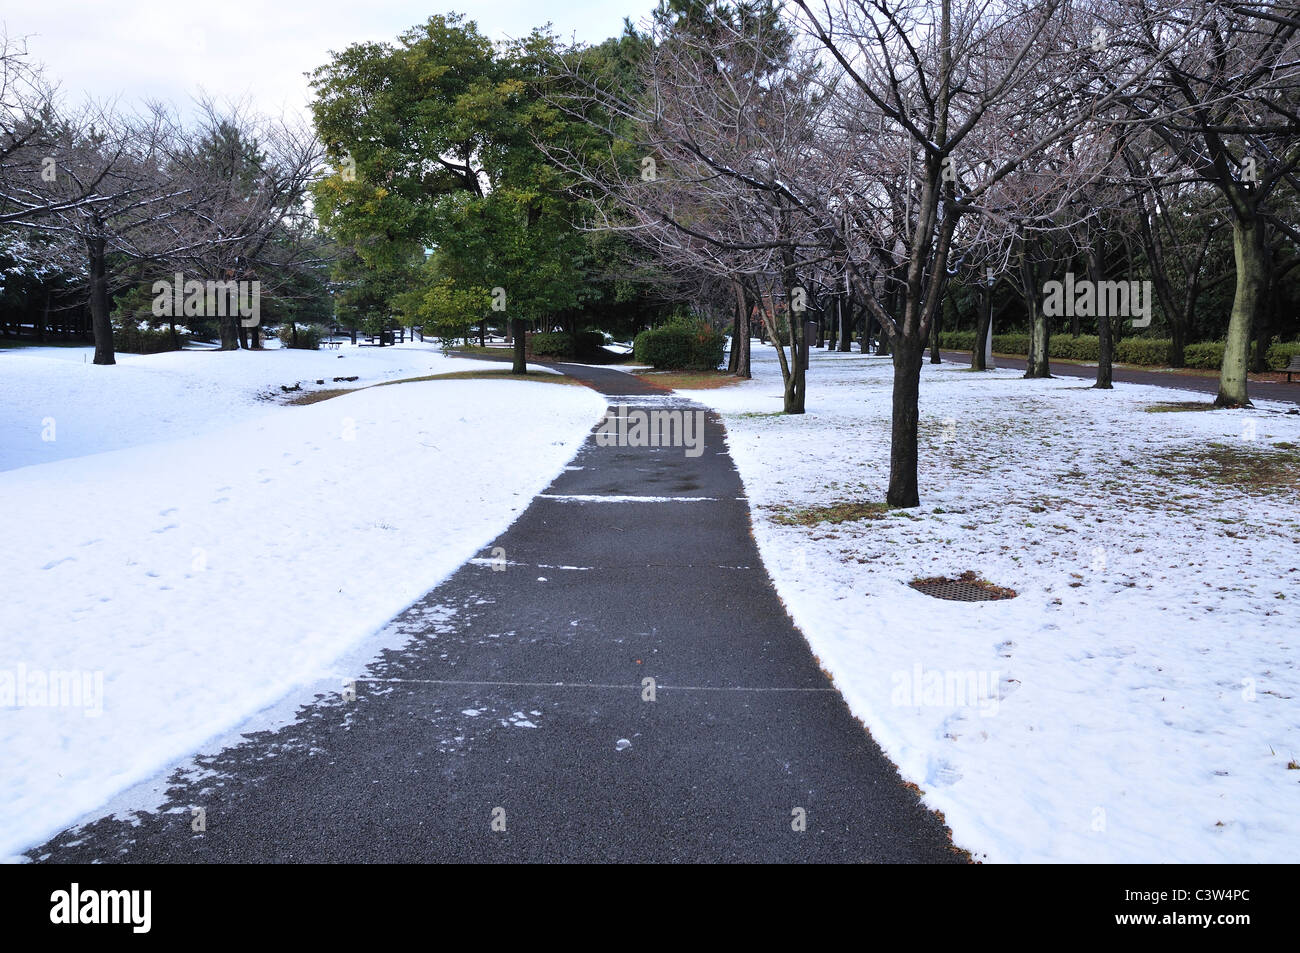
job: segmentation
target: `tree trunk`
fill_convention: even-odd
[[[1110,315],[1099,315],[1097,319],[1099,342],[1099,359],[1096,379],[1094,389],[1112,389],[1112,372],[1113,348]],[[1100,246],[1102,240],[1099,235],[1094,241],[1087,254],[1087,263],[1089,278],[1093,283],[1094,288],[1099,287],[1102,279],[1102,269],[1103,253]]]
[[[513,341],[513,361],[511,373],[515,375],[523,375],[527,374],[526,359],[526,339],[523,319],[517,318],[511,318],[510,323]]]
[[[846,353],[851,351],[854,323],[852,306],[850,297],[845,295],[836,297],[838,304],[841,321],[839,351]]]
[[[741,317],[744,309],[743,304],[743,293],[740,289],[739,283],[733,280],[732,284],[733,292],[736,302],[732,322],[731,342],[729,350],[727,373],[735,374],[739,366],[741,344],[740,340],[741,330]]]
[[[1252,406],[1248,396],[1247,366],[1252,326],[1261,303],[1265,270],[1262,221],[1257,218],[1243,220],[1233,217],[1233,240],[1236,269],[1236,286],[1225,345],[1218,395],[1215,402],[1217,406],[1234,407]]]
[[[783,402],[783,412],[789,414],[801,414],[805,412],[806,372],[805,366],[806,354],[809,345],[806,339],[803,319],[792,310],[788,310],[789,339],[791,354],[791,371],[784,383]]]
[[[1185,366],[1186,326],[1186,319],[1181,315],[1170,314],[1171,340],[1169,359],[1170,366],[1174,368],[1181,368]]]
[[[737,284],[737,294],[739,305],[739,332],[740,352],[738,360],[736,373],[741,377],[747,379],[752,378],[751,361],[751,340],[750,311],[747,298],[743,287]]]
[[[1025,376],[1029,378],[1050,378],[1049,345],[1050,327],[1047,317],[1043,314],[1041,303],[1035,300],[1030,306],[1033,330],[1031,350],[1028,368]]]
[[[893,352],[894,372],[892,402],[890,473],[886,501],[892,507],[914,507],[919,505],[918,472],[918,407],[920,371],[924,356],[924,340],[896,340]]]
[[[786,311],[790,340],[792,361],[791,372],[785,383],[783,409],[786,414],[801,414],[805,412],[806,372],[805,365],[808,359],[807,353],[809,346],[804,327],[804,312],[794,308],[794,296],[797,285],[792,252],[787,247],[781,252],[783,265],[781,277],[786,293]],[[822,323],[818,322],[819,340]]]
[[[986,352],[988,335],[990,331],[991,318],[992,289],[986,282],[981,285],[981,307],[977,322],[975,341],[973,347],[971,366],[972,370],[983,371],[987,369],[985,356]]]
[[[1251,371],[1261,374],[1267,370],[1267,352],[1269,344],[1269,337],[1277,304],[1278,294],[1273,285],[1272,248],[1265,243],[1261,291],[1262,299],[1255,315],[1254,347],[1250,362]]]
[[[887,313],[897,322],[902,312],[902,293],[900,289],[896,289],[889,294],[890,306]],[[878,341],[876,352],[878,356],[891,354],[893,345],[891,335],[882,328]]]
[[[236,330],[236,320],[234,316],[227,315],[219,318],[220,338],[220,350],[225,351],[237,350],[239,346]]]
[[[94,365],[115,365],[115,352],[107,289],[105,241],[101,236],[87,239],[89,274],[89,304],[95,344]]]
[[[1025,378],[1051,378],[1049,356],[1050,323],[1044,312],[1039,294],[1038,268],[1026,262],[1021,267],[1024,298],[1029,317],[1030,335],[1030,345]]]
[[[940,337],[940,319],[944,310],[942,302],[936,310],[931,323],[930,336],[930,364],[942,364],[939,345]]]

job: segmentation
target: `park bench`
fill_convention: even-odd
[[[1300,354],[1296,354],[1291,357],[1290,362],[1286,370],[1288,383],[1292,382],[1292,374],[1300,373]]]
[[[329,349],[339,349],[342,342],[333,340],[327,340],[322,342],[321,343],[321,347]]]

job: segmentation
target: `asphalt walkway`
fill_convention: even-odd
[[[54,862],[463,861],[748,861],[963,862],[937,816],[923,808],[826,678],[778,600],[752,540],[747,502],[717,417],[619,371],[569,365],[562,368],[633,411],[674,410],[704,415],[704,450],[692,457],[681,447],[600,446],[591,438],[564,472],[499,539],[391,623],[412,641],[374,660],[356,683],[354,700],[337,693],[320,696],[290,723],[199,758],[203,771],[176,774],[161,808],[132,818],[103,817],[31,850],[30,857]],[[203,808],[204,831],[192,830],[196,807]],[[863,629],[862,639],[900,637]]]

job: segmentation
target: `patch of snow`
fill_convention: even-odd
[[[1254,409],[1149,413],[1144,408],[1171,401],[1209,401],[1208,395],[1121,383],[1101,392],[1076,379],[1025,380],[1018,371],[969,372],[963,364],[924,365],[920,396],[920,507],[838,524],[790,527],[774,519],[782,509],[884,500],[889,468],[891,361],[886,357],[813,351],[805,415],[771,414],[781,383],[773,351],[753,351],[754,381],[685,395],[720,411],[751,503],[759,549],[787,608],[855,714],[976,858],[1004,862],[1289,862],[1300,850],[1299,771],[1287,769],[1300,757],[1300,660],[1292,608],[1300,597],[1300,504],[1294,483],[1258,489],[1221,481],[1214,452],[1277,453],[1300,443],[1300,417],[1285,415],[1290,406],[1259,401]],[[1015,599],[977,603],[942,602],[907,587],[914,577],[956,576],[968,570],[1019,592]]]

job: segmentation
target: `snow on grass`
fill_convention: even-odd
[[[305,391],[360,388],[378,382],[447,372],[500,369],[500,363],[446,358],[435,344],[424,342],[383,347],[351,346],[315,351],[272,347],[261,351],[197,349],[149,355],[117,354],[117,365],[106,367],[92,365],[93,347],[0,348],[0,471],[200,433],[266,413],[269,405],[287,396],[280,388],[298,385]],[[356,381],[334,382],[335,377],[358,377]]]
[[[814,351],[806,415],[782,416],[778,372],[771,349],[754,349],[754,382],[689,395],[722,411],[734,456],[753,505],[756,538],[785,603],[853,710],[932,807],[943,811],[958,844],[989,861],[1156,862],[1293,861],[1300,853],[1300,731],[1296,604],[1300,597],[1300,422],[1282,403],[1235,411],[1147,412],[1154,405],[1208,401],[1205,395],[1125,384],[1101,392],[1076,379],[1026,380],[1013,370],[975,374],[955,364],[924,367],[920,403],[920,508],[909,510],[862,509],[859,519],[818,523],[813,508],[883,500],[889,472],[890,359]],[[1019,595],[1003,602],[961,603],[936,600],[906,586],[916,578],[972,572]]]
[[[0,857],[37,842],[298,687],[331,671],[330,664],[488,544],[563,469],[604,411],[606,402],[586,388],[525,381],[447,380],[376,387],[307,406],[247,405],[249,387],[310,376],[319,367],[293,353],[215,355],[185,352],[153,366],[151,357],[81,378],[72,397],[49,390],[43,398],[60,404],[60,448],[107,451],[0,473],[7,546],[0,550],[0,596],[5,611],[0,648]],[[353,355],[348,371],[391,377],[447,369],[436,352],[400,356],[387,347],[382,355]],[[35,691],[51,672],[88,673],[56,707]],[[5,430],[3,446],[10,460],[32,434]],[[4,354],[31,382],[47,372],[21,363],[43,359]],[[213,431],[210,418],[233,406],[238,422]],[[285,356],[291,360],[269,376],[258,362]],[[111,433],[89,432],[105,421],[119,425]],[[64,368],[71,374],[90,373],[74,363]],[[115,438],[128,447],[107,450]]]

